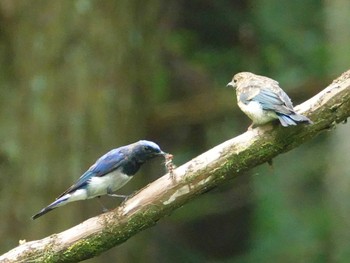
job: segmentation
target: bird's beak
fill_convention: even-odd
[[[226,87],[230,87],[234,88],[238,87],[235,85],[237,84],[232,81],[230,82],[226,85]]]
[[[162,151],[157,154],[163,156],[164,156],[168,154],[169,153],[167,153],[163,151]]]

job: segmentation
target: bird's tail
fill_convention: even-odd
[[[308,118],[307,117],[300,114],[298,114],[294,112],[294,113],[287,115],[283,114],[279,114],[277,113],[278,118],[282,126],[287,127],[287,126],[296,125],[299,123],[303,123],[312,124],[313,122]]]
[[[44,208],[36,214],[32,216],[32,220],[34,220],[43,215],[58,207],[63,205],[67,203],[67,201],[69,198],[70,197],[66,195],[56,200],[52,203],[46,207]]]

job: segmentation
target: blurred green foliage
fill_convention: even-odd
[[[101,155],[110,149],[141,139],[152,139],[175,156],[175,163],[179,165],[221,142],[245,131],[250,121],[237,109],[234,92],[224,88],[235,72],[250,71],[276,79],[297,104],[323,89],[336,76],[348,69],[350,36],[345,30],[350,27],[350,21],[345,11],[350,7],[346,0],[328,1],[282,1],[272,0],[240,1],[219,0],[168,1],[150,0],[142,2],[133,0],[107,1],[82,0],[44,1],[22,1],[2,0],[0,4],[0,108],[0,163],[2,183],[0,187],[1,253],[15,247],[20,239],[34,240],[59,232],[101,212],[99,204],[94,200],[74,203],[58,209],[34,222],[29,218],[68,187]],[[123,244],[87,262],[273,262],[346,262],[349,257],[349,206],[350,165],[346,158],[349,149],[348,126],[344,125],[289,153],[279,156],[271,167],[263,164],[233,181],[200,197],[163,220],[155,227],[142,232]],[[120,193],[130,193],[162,175],[165,169],[156,161],[146,165]],[[103,202],[111,208],[115,207],[118,201],[103,197]]]

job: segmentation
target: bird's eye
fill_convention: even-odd
[[[153,149],[149,146],[144,146],[144,150],[148,152],[149,152]]]

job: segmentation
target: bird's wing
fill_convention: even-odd
[[[236,90],[239,92],[239,99],[242,103],[247,104],[251,101],[259,94],[260,90],[261,89],[257,86],[249,85],[250,86],[246,86]]]
[[[272,110],[282,114],[290,114],[294,112],[292,104],[290,99],[286,93],[281,89],[280,88],[277,92],[269,89],[264,88],[260,88],[262,89],[259,89],[259,93],[254,96],[251,100],[259,102],[265,110]]]
[[[119,149],[114,149],[107,153],[101,157],[80,177],[76,183],[69,188],[57,198],[59,198],[66,194],[70,193],[86,185],[91,178],[94,177],[101,177],[113,171],[122,165],[126,158],[122,151]]]

